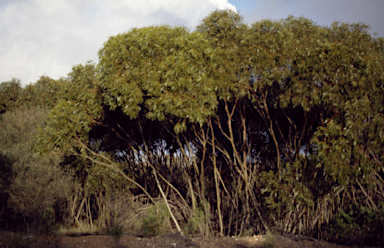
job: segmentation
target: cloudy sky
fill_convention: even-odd
[[[206,16],[215,9],[232,9],[238,11],[244,18],[245,22],[250,23],[263,19],[270,19],[277,20],[292,15],[298,17],[303,16],[312,20],[318,25],[330,25],[333,21],[354,22],[361,22],[371,25],[371,34],[376,33],[380,37],[384,37],[384,0],[0,0],[0,82],[18,78],[23,85],[35,82],[40,76],[45,75],[56,79],[66,76],[71,69],[73,65],[85,63],[90,60],[97,62],[97,53],[108,37],[127,31],[131,28],[162,24],[181,25],[193,29]]]

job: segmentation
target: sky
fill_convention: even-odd
[[[384,0],[0,0],[0,82],[8,81],[14,78],[20,79],[23,85],[34,83],[42,76],[48,76],[55,79],[67,76],[73,66],[91,61],[98,63],[98,52],[109,37],[128,31],[135,27],[139,27],[168,24],[174,26],[184,26],[192,30],[198,25],[203,18],[216,9],[233,9],[243,16],[246,23],[251,23],[264,19],[278,20],[292,15],[296,17],[307,17],[319,25],[329,25],[335,21],[354,23],[362,22],[371,25],[371,34],[377,33],[376,37],[384,37]]]

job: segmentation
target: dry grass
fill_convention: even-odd
[[[99,227],[92,225],[92,226],[88,223],[82,223],[81,227],[71,226],[73,227],[65,227],[61,226],[57,231],[56,234],[62,236],[72,236],[74,237],[86,235],[98,235],[103,233],[103,232]]]

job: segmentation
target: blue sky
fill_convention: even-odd
[[[236,0],[88,0],[0,0],[0,82],[7,81],[18,77],[23,85],[35,82],[41,76],[45,75],[56,79],[67,76],[73,65],[82,64],[90,60],[97,62],[97,52],[108,38],[119,33],[125,32],[134,27],[139,27],[164,24],[185,26],[192,29],[213,10],[227,8],[238,11],[244,18],[245,23],[250,23],[265,19],[279,20],[290,15],[309,18],[319,25],[329,25],[334,21],[340,21],[352,23],[362,22],[370,25],[372,35],[375,31],[380,37],[384,37],[384,0]]]
[[[256,0],[229,0],[228,2],[236,6],[237,10],[241,15],[241,11],[242,12],[252,9],[256,6]]]

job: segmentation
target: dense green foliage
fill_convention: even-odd
[[[335,23],[330,27],[318,26],[308,19],[291,17],[278,21],[265,20],[249,25],[244,24],[240,15],[230,11],[215,11],[201,22],[193,33],[182,27],[159,26],[136,29],[109,38],[99,52],[99,64],[76,65],[66,79],[56,81],[43,77],[35,84],[22,89],[16,80],[1,84],[2,113],[26,104],[47,105],[51,110],[44,126],[40,131],[34,151],[42,153],[55,151],[64,154],[64,164],[74,166],[78,180],[82,181],[84,199],[96,201],[93,218],[90,209],[86,210],[89,221],[102,217],[108,201],[115,199],[120,189],[128,190],[132,195],[146,194],[150,200],[166,189],[166,198],[172,205],[178,222],[193,234],[206,234],[242,235],[270,231],[297,234],[306,234],[329,239],[363,237],[379,234],[383,228],[384,194],[383,184],[384,134],[384,39],[370,37],[367,25]],[[79,214],[73,216],[79,222]],[[158,183],[156,174],[162,179]]]
[[[43,156],[38,155],[33,152],[33,147],[36,141],[36,137],[37,129],[43,125],[48,113],[48,109],[35,106],[27,109],[19,108],[2,114],[0,124],[1,133],[0,136],[0,161],[1,165],[0,170],[1,176],[0,180],[1,210],[2,227],[6,226],[11,230],[21,230],[25,228],[28,232],[37,230],[48,231],[55,226],[54,221],[66,221],[69,217],[68,201],[73,190],[74,186],[72,179],[71,173],[60,166],[60,154],[54,153],[48,153]]]

